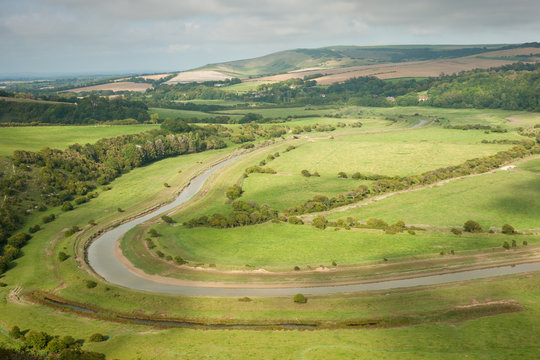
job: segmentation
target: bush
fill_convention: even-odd
[[[61,263],[62,262],[68,259],[69,258],[69,254],[68,256],[65,252],[59,252],[58,255],[58,259]]]
[[[97,286],[97,282],[96,282],[92,280],[86,280],[85,283],[86,287],[90,289],[93,288],[95,288]]]
[[[62,205],[62,211],[69,211],[73,210],[74,207],[73,206],[69,201],[65,201]]]
[[[164,187],[168,188],[171,186],[166,182],[162,185],[164,185]]]
[[[175,256],[174,258],[174,262],[179,265],[182,265],[187,263],[187,261],[181,257],[179,256]]]
[[[522,242],[523,246],[527,246],[528,244],[529,243],[525,240]]]
[[[161,215],[161,219],[165,222],[169,224],[171,224],[175,222],[171,217],[167,215],[163,215],[162,217]]]
[[[510,249],[510,244],[506,241],[504,241],[502,247],[506,249],[506,250]]]
[[[303,294],[299,293],[300,294],[296,294],[293,299],[294,302],[299,304],[303,304],[307,303],[307,299]]]
[[[352,176],[353,179],[357,180],[361,178],[361,174],[359,172],[355,172]]]
[[[304,170],[301,171],[301,175],[305,177],[310,177],[311,175],[309,171],[304,169]]]
[[[512,240],[512,247],[515,248],[517,247],[517,243],[516,240]]]
[[[11,338],[18,339],[23,335],[21,332],[20,328],[17,326],[13,326],[9,332],[9,335]]]
[[[157,249],[156,254],[159,258],[164,258],[165,255],[162,251],[158,250]]]
[[[157,231],[153,228],[151,228],[148,232],[148,234],[152,237],[158,237],[159,235]]]
[[[472,220],[468,220],[464,225],[464,231],[474,233],[479,233],[484,231],[478,222]]]
[[[29,228],[29,232],[31,233],[34,233],[40,230],[41,230],[41,228],[39,224],[37,224]]]
[[[227,189],[226,194],[227,198],[231,200],[234,200],[240,197],[242,197],[241,196],[243,192],[242,187],[241,187],[238,185],[233,185]]]
[[[121,208],[119,207],[118,206],[117,211],[121,213],[125,211]]]
[[[384,221],[380,219],[374,218],[369,218],[366,223],[367,227],[369,228],[380,229],[384,230],[384,229],[388,228],[388,224]]]
[[[29,234],[23,232],[19,232],[11,236],[7,239],[7,244],[17,249],[18,249],[22,248],[31,237]]]
[[[54,221],[56,217],[54,214],[49,214],[51,215],[46,215],[42,217],[43,224],[44,223],[48,223]]]
[[[502,233],[508,235],[513,234],[515,233],[515,229],[510,225],[508,224],[504,224],[502,227]]]
[[[298,225],[302,225],[304,224],[303,220],[295,216],[292,216],[288,218],[289,223],[292,224]]]
[[[247,297],[239,298],[238,301],[243,302],[251,302],[252,300],[252,299],[246,296]]]
[[[102,342],[106,340],[106,337],[103,335],[99,333],[94,333],[89,337],[89,341],[92,342]]]
[[[310,175],[313,177],[320,177],[320,174],[316,171],[312,174]]]
[[[344,172],[339,172],[338,174],[338,178],[348,178],[347,174]]]
[[[458,235],[462,235],[462,231],[460,229],[456,228],[452,228],[451,231],[453,234]]]
[[[295,266],[294,269],[294,271],[300,271],[300,267],[299,266]]]
[[[47,347],[47,351],[51,353],[59,353],[63,350],[67,348],[66,344],[61,340],[58,338],[54,338],[48,343]]]
[[[328,221],[324,216],[320,215],[319,215],[314,218],[312,223],[314,227],[318,228],[319,229],[325,229],[328,223]]]
[[[25,339],[27,346],[31,347],[37,350],[41,350],[45,348],[46,347],[50,337],[47,333],[40,331],[31,330],[26,334]]]
[[[86,197],[77,197],[74,201],[76,205],[79,205],[87,202],[88,200],[88,198]]]

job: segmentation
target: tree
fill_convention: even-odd
[[[69,201],[65,201],[62,205],[62,210],[64,211],[68,211],[73,210],[73,206]]]
[[[176,119],[166,118],[161,125],[161,129],[168,131],[172,133],[184,133],[192,131],[192,127],[189,125],[184,121],[180,119]]]
[[[468,220],[464,225],[464,231],[474,233],[479,233],[484,231],[478,222],[472,220]]]
[[[9,336],[15,339],[19,339],[23,334],[21,332],[20,328],[17,326],[13,326],[11,330],[9,332]]]
[[[37,350],[41,350],[45,348],[46,347],[50,337],[46,332],[32,330],[27,333],[25,337],[25,341],[28,346],[33,348]]]
[[[293,299],[294,302],[299,304],[303,304],[307,303],[307,299],[303,294],[299,293],[300,294],[296,294]]]
[[[67,348],[67,346],[63,341],[58,338],[54,338],[48,343],[47,347],[47,351],[51,353],[59,353],[63,350]]]

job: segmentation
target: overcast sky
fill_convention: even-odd
[[[260,56],[276,51],[297,48],[313,48],[334,45],[452,44],[516,43],[540,41],[540,0],[369,0],[167,0],[0,0],[0,73],[35,72],[148,72],[184,70],[212,63]]]

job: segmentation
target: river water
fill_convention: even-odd
[[[210,176],[239,157],[237,156],[219,163],[193,179],[174,201],[152,212],[123,224],[105,233],[95,240],[88,248],[88,262],[92,269],[106,280],[111,283],[132,289],[156,293],[160,293],[196,296],[234,297],[253,296],[287,296],[302,293],[308,295],[315,295],[389,289],[440,284],[452,282],[485,278],[540,270],[540,262],[490,268],[478,270],[471,270],[440,275],[427,276],[405,279],[348,285],[299,287],[268,288],[222,287],[206,287],[173,285],[155,281],[138,276],[122,264],[114,255],[116,243],[126,232],[138,225],[157,216],[164,214],[189,200],[200,191],[203,185]]]

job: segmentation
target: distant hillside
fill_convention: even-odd
[[[266,76],[306,69],[314,70],[321,69],[330,69],[347,67],[388,63],[399,63],[417,61],[452,59],[481,54],[498,50],[505,50],[523,47],[539,47],[538,43],[531,44],[509,45],[439,45],[435,46],[421,45],[399,46],[372,46],[368,47],[352,46],[337,46],[314,49],[299,49],[283,51],[255,58],[208,65],[197,70],[214,70],[232,76],[236,76],[241,78]]]

